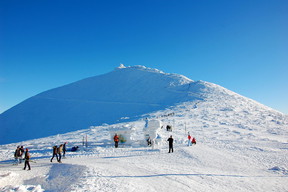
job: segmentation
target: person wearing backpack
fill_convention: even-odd
[[[58,158],[58,162],[61,163],[62,163],[61,159],[61,155],[63,151],[63,144],[61,144],[57,149]]]
[[[28,170],[31,170],[30,163],[29,162],[31,157],[29,152],[28,148],[26,148],[25,157],[24,156],[25,161],[23,170],[26,170],[26,166],[28,166]]]

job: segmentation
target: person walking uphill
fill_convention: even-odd
[[[66,141],[63,145],[63,158],[65,158],[65,154],[67,150],[66,151],[66,146],[67,142]]]
[[[15,163],[17,166],[20,162],[20,157],[21,151],[20,150],[20,146],[18,146],[14,153]]]
[[[114,140],[115,144],[115,148],[118,148],[119,138],[120,137],[116,134],[115,133]]]
[[[23,170],[27,169],[26,168],[26,166],[28,166],[28,170],[31,170],[30,163],[29,162],[31,157],[29,152],[28,148],[26,148],[25,157],[24,156],[25,161]]]
[[[24,147],[22,145],[20,148],[20,154],[19,159],[20,157],[20,164],[22,162],[23,158],[22,157],[24,153]]]
[[[171,134],[170,139],[169,137],[167,141],[169,142],[169,153],[172,151],[173,154],[173,141],[175,139],[173,139]]]
[[[57,162],[58,161],[57,148],[56,144],[54,147],[53,145],[53,155],[51,159],[50,160],[51,163],[53,159],[56,155]]]
[[[61,154],[63,151],[63,144],[62,144],[57,148],[58,158],[58,162],[61,163],[62,163],[61,158]]]

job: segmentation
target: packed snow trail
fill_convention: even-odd
[[[10,171],[6,172],[7,176],[3,175],[3,167],[1,167],[1,173],[2,177],[0,182],[2,189],[7,191],[15,189],[15,183],[19,183],[21,187],[27,186],[26,190],[31,192],[28,188],[36,190],[38,185],[38,190],[53,191],[116,191],[189,191],[204,191],[215,191],[215,189],[221,189],[221,191],[263,191],[269,189],[276,191],[284,191],[288,177],[288,174],[280,174],[269,170],[262,166],[258,166],[254,159],[241,157],[238,153],[231,150],[217,150],[206,145],[198,144],[196,146],[188,147],[175,146],[175,152],[169,154],[165,147],[153,150],[145,148],[97,148],[101,153],[85,155],[86,154],[70,155],[64,160],[62,164],[49,162],[49,158],[42,159],[38,159],[36,164],[32,164],[32,171],[24,171],[18,166],[11,166]]]

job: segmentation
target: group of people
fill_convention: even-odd
[[[29,171],[30,169],[31,171],[30,160],[31,156],[30,155],[28,148],[26,148],[26,151],[23,159],[24,149],[24,147],[19,145],[15,151],[14,155],[16,163],[17,164],[19,164],[23,161],[21,160],[25,160],[24,166],[23,170],[24,169],[25,171],[27,166]],[[66,150],[66,146],[67,142],[63,143],[65,144],[60,144],[58,148],[55,144],[55,146],[53,146],[53,155],[49,162],[52,162],[54,158],[55,156],[57,160],[60,163],[62,163],[61,158],[62,160],[62,156],[65,157]],[[167,140],[169,144],[169,152],[167,153],[173,153],[173,144],[174,138],[173,140],[172,134]],[[196,144],[196,139],[193,137],[188,133],[188,146],[190,146],[194,144]],[[119,138],[118,134],[115,134],[113,139],[114,139],[115,144],[115,148],[118,148]],[[152,144],[150,137],[147,140],[148,146],[151,146]],[[71,148],[71,151],[77,151],[79,147],[78,146]]]
[[[19,164],[22,163],[24,151],[24,147],[22,146],[20,147],[19,145],[15,151],[14,156],[15,160],[15,164]]]
[[[62,154],[64,158],[65,156],[66,150],[66,146],[67,142],[63,143],[65,144],[60,144],[58,148],[57,145],[53,146],[53,155],[51,159],[50,160],[51,163],[56,155],[57,162],[58,161],[60,163],[62,163],[61,158],[62,160]]]
[[[24,169],[25,171],[27,166],[29,171],[30,169],[31,171],[31,167],[29,161],[30,163],[30,159],[31,157],[28,149],[27,147],[24,151],[24,147],[22,146],[18,146],[16,150],[15,151],[14,155],[15,159],[15,164],[17,165],[23,162],[21,161],[24,160],[25,160],[24,165],[23,171]],[[23,159],[23,155],[24,153],[24,157]],[[25,151],[25,153],[23,152]]]
[[[31,160],[30,161],[31,156],[29,152],[29,150],[27,147],[24,151],[24,147],[22,146],[18,146],[14,153],[15,163],[17,165],[22,163],[22,160],[25,160],[23,171],[24,169],[25,171],[28,166],[28,170],[31,170],[31,168],[30,164]],[[52,162],[54,158],[55,156],[56,158],[59,163],[63,163],[61,161],[62,157],[65,157],[66,150],[66,146],[67,142],[66,142],[63,144],[59,145],[59,147],[55,146],[53,146],[53,155],[49,162]],[[72,147],[71,151],[76,151],[80,148],[77,146],[73,146],[75,147]],[[24,159],[23,157],[24,154]]]

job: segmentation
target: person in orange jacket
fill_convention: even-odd
[[[115,133],[114,140],[115,144],[115,148],[118,148],[119,138],[120,137],[116,134]]]

